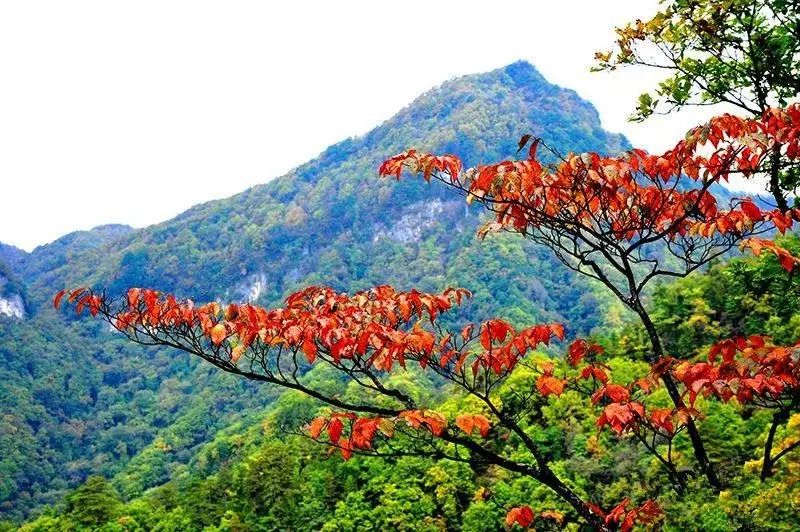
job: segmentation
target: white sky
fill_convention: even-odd
[[[359,2],[351,1],[290,2],[54,1],[0,2],[0,240],[29,250],[71,231],[113,222],[141,226],[166,220],[196,203],[231,195],[278,176],[342,139],[367,132],[428,89],[452,77],[494,69],[523,58],[533,63],[549,81],[573,89],[598,107],[605,129],[626,134],[633,144],[651,150],[663,149],[708,115],[696,111],[639,125],[626,122],[636,96],[657,79],[639,70],[594,75],[588,71],[595,50],[611,46],[614,25],[653,13],[657,0],[484,2],[448,1]]]

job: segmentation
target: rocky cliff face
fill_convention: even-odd
[[[10,267],[0,259],[0,319],[7,318],[21,319],[25,317],[26,313],[26,304],[25,287],[17,278]]]
[[[0,316],[21,319],[25,317],[25,307],[22,298],[17,293],[8,297],[0,297]]]

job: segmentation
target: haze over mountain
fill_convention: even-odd
[[[473,290],[475,296],[461,316],[477,319],[499,314],[519,323],[557,320],[566,322],[571,333],[586,332],[603,320],[616,320],[616,313],[597,311],[608,306],[584,279],[577,279],[545,252],[517,238],[498,236],[483,244],[473,237],[483,213],[434,184],[426,186],[416,180],[390,181],[376,178],[379,161],[408,147],[461,154],[469,165],[515,155],[518,139],[524,132],[544,137],[557,150],[616,153],[629,147],[625,138],[602,130],[596,110],[573,91],[549,84],[529,63],[519,62],[488,73],[461,77],[429,91],[365,136],[342,141],[286,175],[228,198],[198,205],[170,221],[142,229],[106,226],[65,236],[30,253],[0,245],[0,302],[19,297],[24,312],[0,312],[0,405],[0,516],[17,520],[42,503],[53,501],[93,472],[114,478],[130,497],[189,468],[197,452],[218,431],[259,411],[278,391],[234,380],[173,352],[142,349],[111,337],[102,326],[56,315],[48,305],[53,293],[66,286],[90,285],[118,292],[130,286],[149,286],[199,300],[251,301],[274,305],[293,290],[309,284],[323,284],[350,291],[384,283],[436,291],[455,284]]]

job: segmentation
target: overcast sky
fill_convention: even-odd
[[[652,150],[663,149],[705,116],[697,112],[638,125],[625,122],[636,96],[656,78],[641,71],[594,74],[589,72],[594,50],[608,48],[613,39],[613,26],[653,13],[657,0],[482,2],[451,1],[355,2],[304,2],[36,1],[0,2],[0,240],[29,250],[69,232],[111,222],[142,226],[166,220],[196,203],[231,195],[278,176],[342,139],[367,132],[428,89],[452,77],[494,69],[523,58],[533,63],[549,81],[571,88],[598,107],[605,129],[623,133],[636,145]]]

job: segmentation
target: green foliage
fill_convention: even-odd
[[[772,336],[776,343],[785,345],[796,342],[800,337],[800,281],[795,275],[787,276],[774,256],[770,254],[758,259],[737,259],[726,265],[717,264],[706,274],[693,276],[659,288],[654,295],[654,320],[667,344],[668,352],[683,357],[695,354],[700,347],[726,337],[765,334]],[[793,235],[778,241],[795,254],[800,252],[800,241]]]
[[[85,483],[67,496],[65,500],[66,504],[66,517],[80,526],[90,528],[95,528],[111,521],[117,516],[121,502],[118,495],[105,478],[98,476],[90,476]]]
[[[110,337],[100,326],[87,328],[85,323],[61,323],[49,309],[25,320],[0,320],[0,356],[4,362],[0,369],[0,402],[4,405],[0,427],[0,498],[4,517],[19,519],[27,509],[61,500],[66,490],[80,483],[90,474],[101,474],[109,478],[124,468],[114,484],[123,496],[130,497],[172,478],[217,431],[236,420],[245,418],[276,395],[277,391],[217,375],[209,368],[165,350],[144,352]],[[103,338],[101,351],[91,344]]]
[[[187,410],[157,441],[136,455],[113,480],[128,501],[123,503],[109,483],[93,477],[37,519],[24,526],[23,530],[80,530],[85,526],[103,530],[420,530],[496,530],[501,528],[507,507],[530,503],[537,512],[552,510],[562,513],[565,527],[575,529],[579,520],[571,508],[538,483],[480,463],[459,463],[420,457],[376,458],[357,457],[345,463],[315,442],[282,432],[281,427],[293,428],[316,414],[321,405],[298,393],[285,393],[261,412],[244,401],[235,403],[254,412],[252,416],[241,417],[195,448],[184,440],[210,412]],[[519,423],[549,457],[557,474],[582,496],[605,508],[628,496],[636,501],[656,496],[667,512],[664,530],[789,530],[800,500],[800,471],[793,460],[782,462],[775,477],[763,483],[758,480],[758,449],[768,430],[770,415],[764,412],[744,412],[740,405],[700,400],[697,407],[706,414],[699,423],[713,460],[731,489],[717,495],[705,490],[701,479],[689,478],[690,488],[681,494],[670,489],[655,458],[634,442],[595,428],[596,410],[580,395],[569,391],[556,400],[533,396],[538,403]],[[789,325],[800,313],[795,277],[787,277],[770,255],[740,259],[657,289],[650,302],[658,327],[672,349],[687,349],[680,355],[702,357],[706,346],[720,337],[755,332],[771,326],[789,342],[800,338]],[[623,383],[647,372],[648,365],[638,359],[639,351],[628,349],[641,335],[635,326],[625,325],[602,339],[611,357],[607,362],[615,378]],[[438,397],[441,412],[480,411],[480,404],[470,404],[454,390],[418,374],[398,375],[396,384],[413,396]],[[521,367],[497,392],[505,409],[512,413],[516,397],[509,391],[535,387],[535,374]],[[159,460],[171,445],[192,450],[187,465],[176,468]],[[692,464],[691,447],[685,437],[677,438],[674,451],[679,468]],[[491,442],[509,456],[525,457],[520,441],[515,436]],[[344,390],[323,365],[307,376],[314,382]],[[800,417],[779,431],[778,440],[800,427]],[[663,407],[669,400],[658,392],[648,400]],[[799,241],[790,236],[781,243],[795,250]],[[147,481],[141,476],[160,471]],[[342,394],[359,393],[348,388]]]
[[[617,30],[619,38],[616,49],[607,54],[598,53],[598,69],[611,69],[628,64],[660,68],[668,75],[653,92],[642,94],[635,119],[643,119],[655,112],[668,111],[688,105],[699,104],[728,103],[758,114],[768,106],[783,106],[800,92],[800,70],[797,59],[800,48],[799,20],[800,10],[796,2],[783,0],[667,0],[653,17],[644,22],[639,21]]]

